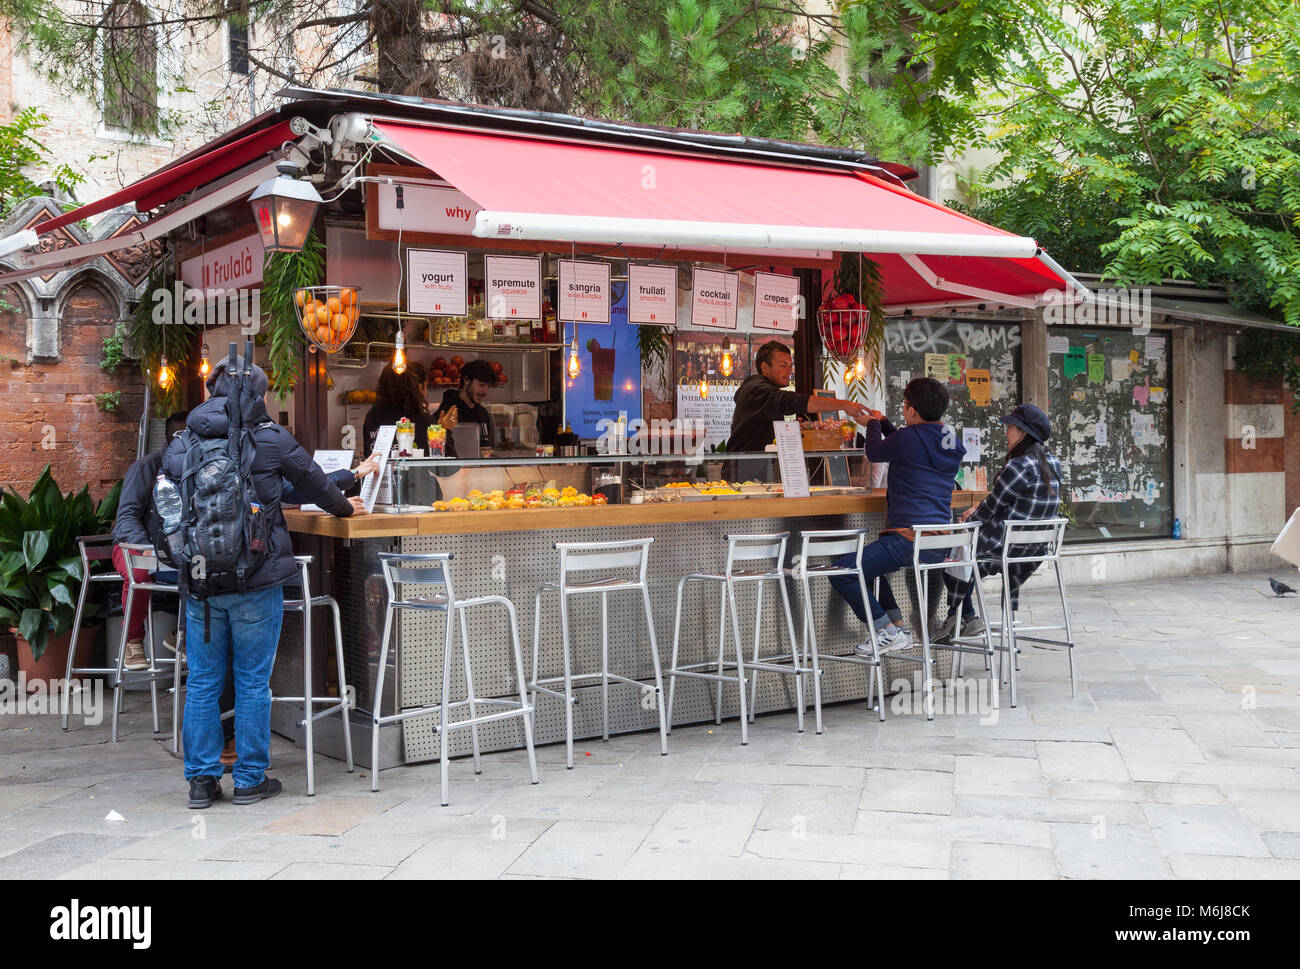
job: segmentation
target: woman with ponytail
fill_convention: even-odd
[[[1057,458],[1043,445],[1051,436],[1050,422],[1043,410],[1031,404],[1021,404],[1000,419],[1007,427],[1008,457],[982,504],[967,510],[962,517],[963,522],[975,519],[982,523],[977,548],[980,576],[999,571],[1000,565],[983,560],[1001,559],[1006,521],[1049,519],[1057,516],[1062,484],[1062,468]],[[983,620],[975,615],[972,599],[973,581],[956,579],[945,573],[951,606],[947,620],[935,636],[936,642],[950,637],[955,630],[957,610],[961,606],[963,635],[978,635],[984,631]],[[1012,608],[1018,607],[1018,589],[1034,570],[1035,562],[1012,567],[1012,575],[1003,579],[1012,582]],[[1017,554],[1031,555],[1041,554],[1043,550],[1029,547]]]

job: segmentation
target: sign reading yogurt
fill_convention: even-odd
[[[558,281],[559,319],[563,321],[610,324],[610,264],[603,262],[560,260]]]
[[[695,328],[717,328],[733,330],[737,328],[737,312],[739,275],[734,273],[694,268],[692,280],[692,308],[691,325]]]
[[[632,263],[628,265],[629,322],[641,325],[676,325],[677,270],[676,266],[664,266]]]
[[[785,332],[795,332],[799,317],[799,281],[796,277],[763,272],[755,272],[754,329]]]
[[[485,257],[487,317],[493,319],[509,319],[538,320],[542,318],[541,302],[541,257],[489,256]]]
[[[463,316],[467,314],[467,254],[462,251],[448,251],[417,249],[407,249],[408,264],[407,268],[408,290],[407,296],[408,312],[449,316]]]

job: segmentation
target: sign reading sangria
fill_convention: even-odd
[[[799,281],[796,277],[763,272],[755,272],[754,329],[784,332],[795,332],[799,317]]]
[[[247,289],[261,284],[264,256],[264,248],[260,234],[255,233],[244,238],[212,250],[198,257],[181,261],[179,278],[188,288],[200,291],[205,299],[220,295],[229,290]]]
[[[407,272],[408,286],[407,303],[409,312],[456,316],[467,315],[467,285],[468,275],[467,254],[462,251],[451,251],[408,249],[407,254],[408,261]]]
[[[560,260],[558,284],[559,318],[563,321],[610,324],[610,264],[603,262]]]
[[[629,322],[640,325],[676,325],[677,271],[676,266],[666,266],[631,263],[628,267]]]
[[[541,277],[541,257],[489,256],[485,257],[487,317],[492,319],[542,320]]]
[[[692,279],[692,306],[691,325],[695,328],[717,328],[733,330],[737,328],[737,315],[739,275],[735,273],[695,268]]]

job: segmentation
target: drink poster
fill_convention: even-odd
[[[566,371],[564,379],[568,419],[575,433],[585,439],[597,438],[603,433],[599,422],[616,420],[624,412],[629,422],[640,419],[642,412],[641,377],[641,360],[636,327],[627,323],[627,286],[619,282],[613,289],[616,299],[611,308],[611,324],[564,324],[566,342],[571,343],[576,326],[580,373],[576,379],[568,378],[567,371],[569,353],[564,351],[562,358]]]

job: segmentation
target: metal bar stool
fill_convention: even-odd
[[[661,754],[666,756],[668,728],[663,696],[662,676],[647,581],[648,549],[655,539],[646,538],[614,542],[554,543],[559,555],[559,582],[546,583],[537,589],[534,602],[533,659],[530,686],[535,701],[538,692],[564,700],[566,729],[566,768],[573,769],[573,707],[578,701],[573,695],[574,682],[600,679],[602,696],[603,740],[609,738],[609,686],[611,681],[644,689],[648,686],[639,680],[609,672],[608,602],[610,593],[635,590],[641,593],[654,673],[654,690],[657,703],[661,740]],[[590,593],[600,594],[601,624],[601,669],[593,673],[572,673],[568,597]],[[563,676],[538,678],[541,606],[543,592],[559,591],[563,664]],[[636,578],[620,577],[584,578],[591,572],[607,572],[634,569]],[[563,693],[543,685],[563,683]],[[573,581],[574,574],[585,576],[581,581]]]
[[[347,771],[354,772],[349,717],[349,711],[355,703],[349,695],[345,672],[339,608],[336,600],[330,595],[310,596],[308,568],[313,560],[313,556],[295,555],[301,586],[301,598],[284,599],[284,611],[302,613],[302,632],[304,695],[300,697],[272,696],[272,702],[287,702],[303,705],[304,719],[297,722],[297,726],[305,729],[307,777],[307,796],[314,796],[314,765],[313,724],[315,720],[338,713],[342,721]],[[332,613],[339,686],[339,696],[314,698],[312,694],[312,666],[311,643],[312,609],[326,606]],[[323,709],[315,710],[316,705],[325,705]]]
[[[957,616],[957,626],[949,643],[931,643],[929,629],[930,573],[954,566],[953,558],[962,563],[975,562],[980,521],[966,523],[921,525],[913,526],[913,571],[917,594],[922,653],[920,658],[898,653],[898,659],[922,662],[924,703],[927,720],[934,719],[933,672],[932,649],[938,648],[960,653],[979,653],[985,655],[990,665],[995,652],[987,622],[982,636],[983,645],[978,647],[976,639],[960,637],[960,609]],[[948,550],[945,560],[925,563],[921,561],[921,553],[933,550]],[[987,615],[981,585],[976,581],[974,588],[982,615]]]
[[[796,724],[798,732],[804,731],[803,674],[813,672],[801,663],[785,581],[784,561],[789,533],[727,535],[728,549],[724,573],[690,573],[678,582],[668,704],[670,721],[675,695],[675,680],[679,676],[716,681],[715,722],[721,724],[721,696],[723,683],[737,683],[739,692],[742,746],[748,743],[747,726],[755,717],[758,672],[769,672],[795,676],[796,685]],[[683,593],[686,586],[693,582],[720,582],[718,652],[717,661],[678,665]],[[785,656],[759,657],[764,582],[775,581],[779,589],[790,646],[789,666]],[[736,585],[745,582],[758,582],[752,659],[746,664],[741,645],[735,593]],[[726,662],[724,654],[727,605],[730,611],[736,662]],[[736,569],[738,563],[760,562],[773,559],[773,565],[750,570]],[[751,676],[748,705],[746,691],[746,668]],[[726,669],[735,669],[735,675],[726,675]]]
[[[374,697],[371,755],[372,791],[379,791],[379,727],[416,716],[439,713],[439,724],[434,728],[440,739],[441,805],[448,806],[448,737],[452,729],[471,729],[475,774],[481,773],[478,725],[515,717],[522,718],[532,783],[538,784],[533,738],[533,706],[529,704],[514,605],[504,596],[482,596],[459,601],[455,598],[449,566],[453,553],[381,553],[379,557],[387,592],[384,630]],[[400,610],[445,612],[445,623],[441,703],[402,710],[400,696],[394,700],[398,711],[385,717],[381,712],[384,679],[395,614]],[[496,698],[482,698],[475,695],[466,616],[466,609],[484,605],[503,605],[508,612],[519,695],[519,701]],[[453,614],[459,615],[467,699],[450,702],[450,680],[454,631]],[[395,585],[441,585],[444,591],[421,595],[397,595]],[[451,722],[452,710],[468,706],[470,718]],[[501,712],[478,715],[478,706],[505,707]],[[408,567],[400,563],[429,563],[418,567]]]
[[[801,533],[801,551],[795,565],[787,571],[799,584],[803,598],[803,661],[813,675],[816,734],[822,734],[821,660],[869,667],[867,701],[870,706],[877,696],[875,706],[881,721],[885,719],[882,665],[878,639],[871,623],[867,625],[872,654],[869,658],[853,652],[846,655],[820,654],[812,612],[810,579],[848,575],[857,577],[863,603],[869,602],[861,562],[867,529],[805,531]],[[852,553],[856,567],[848,568],[836,565],[834,560]]]
[[[135,578],[136,571],[146,571],[152,575],[158,570],[159,563],[154,547],[146,544],[119,543],[118,548],[122,551],[128,586],[123,608],[123,619],[116,667],[106,670],[112,677],[114,692],[111,740],[116,744],[118,735],[118,717],[125,691],[126,676],[133,682],[148,682],[150,686],[154,734],[159,732],[157,681],[170,677],[173,685],[173,726],[172,749],[176,752],[179,736],[179,680],[183,644],[180,637],[185,610],[177,609],[178,634],[177,654],[170,658],[159,658],[156,653],[154,638],[153,608],[155,601],[153,593],[179,594],[178,585],[149,580],[139,581]],[[141,592],[151,593],[147,617],[144,644],[149,666],[144,671],[124,671],[124,663],[128,633],[129,619],[136,595]],[[159,668],[159,664],[173,666],[170,672]]]
[[[112,559],[114,544],[112,535],[77,536],[76,540],[79,550],[81,565],[81,584],[72,629],[72,636],[62,689],[62,702],[63,708],[62,727],[64,731],[69,730],[71,677],[75,674],[98,674],[105,675],[115,673],[117,668],[74,667],[76,647],[83,617],[85,603],[92,583],[121,583],[123,579],[112,565]],[[108,562],[107,571],[93,571],[91,565],[98,562]]]
[[[986,621],[986,626],[996,625],[999,636],[997,650],[1010,660],[1002,669],[1001,680],[1010,684],[1011,707],[1016,707],[1019,647],[1017,641],[1021,639],[1032,642],[1066,646],[1070,673],[1072,698],[1077,696],[1077,681],[1073,653],[1074,646],[1067,598],[1060,561],[1060,553],[1067,520],[1063,518],[1037,520],[1006,521],[1001,559],[983,560],[983,564],[1000,566],[1002,574],[1001,618],[993,623]],[[1050,562],[1054,568],[1063,617],[1062,624],[1025,626],[1013,617],[1020,584],[1043,562]],[[1011,568],[1016,565],[1033,565],[1019,582],[1013,584]],[[1065,640],[1023,635],[1029,632],[1045,632],[1064,631]]]

